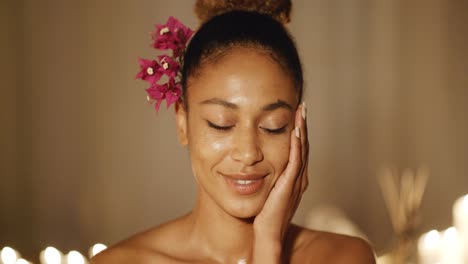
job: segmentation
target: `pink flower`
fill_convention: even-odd
[[[179,69],[179,63],[175,61],[170,57],[166,55],[160,55],[162,56],[158,56],[158,58],[160,66],[159,70],[161,74],[164,74],[171,78],[175,78],[177,76]]]
[[[165,92],[166,88],[164,86],[166,85],[153,84],[150,88],[146,89],[146,91],[148,95],[148,100],[151,102],[150,100],[154,100],[156,101],[155,106],[156,112],[158,112],[160,104],[161,104],[162,100],[164,100]]]
[[[175,82],[175,78],[170,78],[168,83],[160,84],[153,84],[150,88],[146,89],[148,96],[152,99],[156,101],[155,106],[156,111],[160,111],[159,110],[160,105],[164,99],[166,99],[167,109],[174,103],[178,100],[182,92],[181,85]]]
[[[168,21],[163,25],[156,25],[156,32],[152,33],[153,41],[154,39],[153,47],[160,50],[172,49],[172,55],[159,55],[156,60],[139,59],[140,71],[135,77],[149,82],[152,85],[146,89],[148,99],[151,103],[155,102],[155,108],[157,112],[163,100],[165,100],[168,108],[178,100],[182,93],[182,88],[179,77],[180,69],[187,43],[193,34],[192,30],[181,23],[173,17],[169,17]],[[160,82],[162,75],[169,77]]]
[[[158,82],[161,77],[164,73],[160,70],[161,66],[154,60],[148,60],[140,58],[139,59],[140,69],[141,69],[139,73],[136,76],[136,78],[141,79],[145,81],[147,81],[152,84]]]
[[[181,86],[179,83],[175,84],[176,83],[172,82],[172,86],[170,88],[166,93],[166,100],[167,108],[169,108],[173,103],[177,102],[181,95],[182,91]]]
[[[155,41],[153,47],[157,49],[172,49],[175,57],[180,56],[184,49],[188,41],[193,34],[192,30],[184,25],[178,20],[171,16],[168,20],[165,25],[156,25],[156,30],[153,34],[153,38]]]

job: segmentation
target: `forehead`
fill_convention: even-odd
[[[215,61],[206,63],[200,71],[197,77],[189,80],[189,103],[196,103],[213,97],[220,98],[239,105],[252,105],[269,103],[280,100],[288,102],[292,105],[296,104],[298,93],[294,86],[294,82],[292,78],[268,53],[251,50],[242,50],[240,51],[233,51],[227,54]]]

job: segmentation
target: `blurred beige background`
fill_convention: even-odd
[[[0,248],[8,244],[27,256],[35,256],[48,245],[53,245],[66,252],[74,248],[86,253],[88,247],[96,242],[112,244],[134,233],[180,215],[192,208],[195,192],[187,153],[176,141],[172,109],[156,114],[146,102],[143,82],[133,80],[138,70],[137,57],[154,57],[149,35],[154,23],[164,23],[170,14],[195,28],[197,22],[192,10],[194,1],[52,0],[0,0],[0,88]],[[429,167],[431,174],[422,210],[422,230],[449,227],[452,221],[451,212],[454,199],[468,192],[468,1],[406,0],[359,1],[295,0],[290,28],[297,41],[305,70],[311,146],[310,165],[311,185],[295,218],[297,223],[305,223],[306,215],[318,205],[331,204],[343,209],[369,237],[379,253],[392,246],[392,230],[376,178],[377,173],[384,167],[407,168]]]

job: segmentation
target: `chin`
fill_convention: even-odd
[[[252,218],[258,215],[261,211],[264,205],[266,198],[258,196],[259,197],[249,197],[241,198],[237,197],[232,199],[233,200],[228,201],[225,207],[225,211],[233,217],[245,219]]]
[[[219,203],[225,212],[234,217],[244,219],[254,218],[256,216],[261,212],[271,190],[271,185],[269,177],[267,178],[260,188],[260,189],[253,193],[246,195],[238,192],[227,185],[228,189],[220,188],[220,190],[224,189],[223,195],[218,196],[220,203]]]

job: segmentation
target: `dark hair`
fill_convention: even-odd
[[[184,64],[182,70],[182,84],[183,90],[182,98],[187,98],[187,87],[188,79],[196,76],[203,67],[205,63],[215,60],[221,56],[225,55],[231,50],[236,47],[259,48],[269,53],[272,58],[279,63],[286,72],[291,75],[295,86],[298,91],[298,102],[301,101],[303,90],[303,78],[302,67],[296,47],[292,38],[283,25],[272,17],[267,15],[249,11],[231,11],[212,18],[202,25],[193,37],[188,46],[184,58]],[[187,107],[185,99],[185,106]]]

